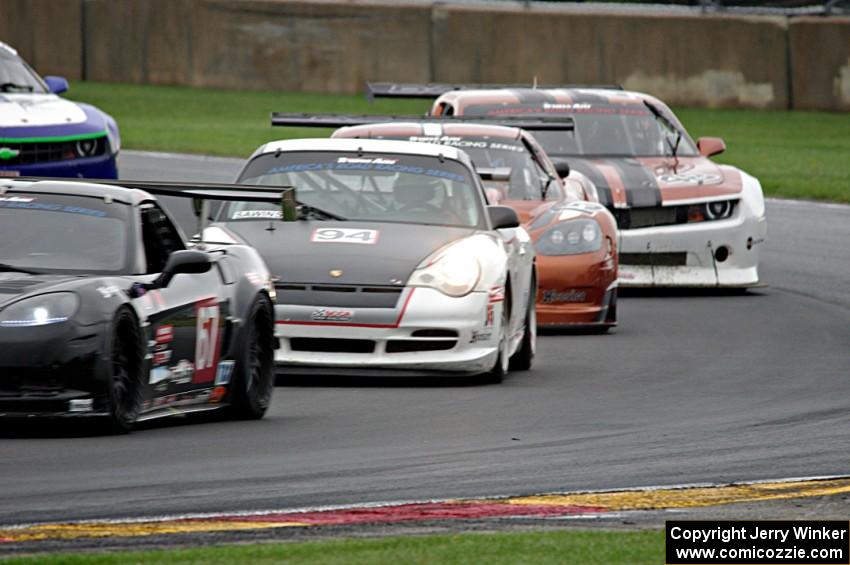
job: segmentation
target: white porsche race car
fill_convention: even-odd
[[[527,369],[532,365],[536,338],[534,306],[536,287],[534,246],[511,208],[487,205],[483,186],[466,154],[457,148],[400,141],[349,139],[306,139],[271,142],[259,148],[239,173],[239,184],[295,187],[299,206],[298,222],[269,222],[281,216],[280,207],[261,203],[235,202],[224,205],[206,237],[246,242],[259,250],[277,279],[276,332],[281,344],[275,358],[281,370],[289,374],[310,373],[372,375],[488,375],[491,381],[500,381],[510,368]]]

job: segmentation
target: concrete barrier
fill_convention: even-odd
[[[790,65],[793,78],[791,92],[794,109],[825,110],[850,110],[850,18],[810,18],[793,19],[789,29]]]
[[[435,8],[435,77],[436,81],[531,82],[535,76],[540,83],[617,83],[631,89],[651,92],[671,103],[707,106],[740,106],[782,108],[787,107],[786,23],[784,18],[712,16],[645,16],[580,13],[538,9],[526,10],[455,6]]]
[[[0,40],[12,46],[42,75],[60,75],[72,80],[77,80],[83,77],[82,40],[82,0],[0,0]]]
[[[536,77],[540,83],[615,83],[655,94],[671,104],[717,107],[798,108],[834,110],[850,109],[850,18],[794,18],[718,15],[650,15],[598,13],[552,7],[522,8],[490,5],[394,4],[380,0],[0,0],[0,39],[14,45],[41,73],[100,81],[347,93],[361,92],[365,81],[530,82]]]
[[[166,84],[186,84],[232,88],[263,88],[328,92],[360,92],[365,81],[391,77],[395,80],[428,81],[429,75],[430,6],[365,5],[348,3],[227,0],[91,0],[88,4],[87,20],[89,33],[87,55],[89,79]]]

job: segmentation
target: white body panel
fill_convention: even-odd
[[[2,93],[0,97],[0,127],[25,127],[81,123],[86,120],[86,115],[80,107],[53,94],[32,94]]]

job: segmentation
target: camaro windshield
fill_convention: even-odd
[[[0,195],[0,264],[39,272],[62,273],[118,273],[124,271],[127,263],[127,205],[117,203],[106,204],[100,199],[38,193],[14,193]]]
[[[575,125],[573,130],[549,130],[535,131],[534,136],[550,156],[582,155],[595,156],[621,156],[650,157],[671,155],[680,133],[681,137],[675,152],[680,156],[697,156],[698,151],[685,133],[673,130],[667,122],[657,118],[644,105],[605,104],[587,103],[565,104],[547,104],[471,105],[464,108],[464,115],[496,117],[501,116],[563,116],[572,118]]]
[[[240,176],[238,182],[247,184],[296,187],[298,202],[331,215],[335,219],[375,221],[479,227],[483,217],[478,189],[467,167],[456,161],[417,155],[410,155],[318,151],[314,152],[285,152],[261,155],[250,162]],[[273,204],[234,202],[223,207],[222,218],[226,221],[280,218],[280,209]]]
[[[511,168],[511,173],[506,198],[510,200],[543,200],[543,189],[549,181],[541,167],[535,163],[530,152],[520,140],[499,137],[445,136],[433,137],[413,136],[404,139],[412,141],[434,143],[460,148],[468,154],[477,168]],[[560,194],[556,183],[551,183],[546,194],[548,198],[559,198]]]
[[[0,56],[0,92],[11,93],[46,93],[47,91],[44,84],[32,70],[20,59],[4,56]]]

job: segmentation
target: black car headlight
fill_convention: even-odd
[[[24,299],[9,305],[0,312],[0,327],[26,327],[41,326],[63,322],[73,317],[79,306],[79,299],[76,294],[69,292],[58,292],[46,294]]]
[[[536,250],[539,254],[552,256],[561,255],[573,255],[598,251],[602,245],[602,235],[598,224],[595,220],[583,219],[563,222],[546,231],[535,243]]]

